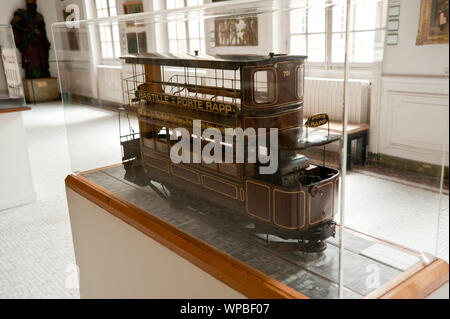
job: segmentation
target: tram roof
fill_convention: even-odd
[[[150,53],[139,53],[141,54],[121,56],[121,59],[124,59],[126,63],[133,64],[147,64],[167,66],[192,67],[203,68],[231,69],[235,70],[243,66],[253,66],[269,64],[285,61],[305,60],[307,56],[293,55],[287,55],[283,54],[277,55],[272,54],[266,55],[202,55],[180,54],[172,54],[168,53],[164,54]]]

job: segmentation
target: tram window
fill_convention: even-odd
[[[167,140],[167,129],[164,127],[163,127],[158,131],[157,136],[157,138],[156,149],[161,152],[165,152],[164,153],[168,151]]]
[[[297,80],[296,78],[297,84],[297,96],[298,98],[302,98],[304,95],[304,76],[305,70],[303,65],[297,68]]]
[[[275,74],[274,70],[259,70],[254,73],[253,79],[254,97],[254,102],[258,104],[262,104],[271,103],[275,101]]]

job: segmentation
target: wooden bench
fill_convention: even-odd
[[[352,170],[352,141],[357,140],[356,150],[357,160],[357,164],[364,165],[366,161],[366,153],[368,138],[369,125],[364,123],[348,123],[347,130],[348,137],[347,160],[347,170]],[[335,134],[341,135],[343,130],[343,122],[329,121],[330,133]],[[326,130],[328,129],[328,125],[324,125],[320,127],[317,127],[317,129]],[[304,122],[306,122],[307,118],[304,118]]]

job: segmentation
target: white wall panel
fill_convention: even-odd
[[[448,79],[399,77],[382,77],[382,100],[379,121],[379,153],[439,165],[442,161],[443,148],[447,150],[448,159]]]

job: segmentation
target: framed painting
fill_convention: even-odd
[[[127,41],[128,53],[131,54],[143,53],[147,52],[147,39],[146,32],[142,32],[138,33],[133,32],[127,34]]]
[[[416,40],[416,45],[437,44],[448,43],[449,21],[449,8],[448,4],[449,0],[422,0],[421,2],[420,17],[418,33]]]
[[[143,11],[143,5],[141,1],[129,1],[124,3],[123,4],[123,11],[125,15],[130,14],[142,13]],[[135,23],[131,21],[126,23],[127,26],[135,26]]]
[[[256,16],[244,16],[246,17],[241,17],[221,19],[215,19],[215,46],[258,46],[258,21]]]

